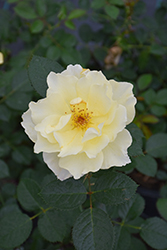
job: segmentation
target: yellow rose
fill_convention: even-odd
[[[3,64],[4,62],[4,57],[2,52],[0,52],[0,64]]]
[[[60,180],[64,180],[72,176],[77,179],[89,172],[95,172],[101,169],[107,169],[113,166],[122,166],[131,162],[127,153],[127,148],[131,145],[132,139],[130,133],[124,128],[133,120],[135,113],[135,107],[136,99],[132,92],[133,85],[126,82],[117,82],[114,80],[107,80],[101,71],[92,71],[83,69],[80,65],[70,65],[61,73],[50,72],[47,78],[48,88],[46,98],[42,99],[37,102],[30,102],[28,111],[23,114],[23,120],[22,125],[30,139],[35,143],[34,148],[35,153],[43,152],[43,159],[48,166]]]

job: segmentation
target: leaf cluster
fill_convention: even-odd
[[[0,10],[0,50],[3,54],[4,63],[0,65],[0,228],[0,249],[40,249],[53,250],[57,249],[98,250],[126,250],[167,249],[167,215],[166,211],[167,201],[167,94],[167,46],[167,1],[163,0],[160,5],[155,6],[154,13],[150,15],[145,1],[101,0],[56,1],[48,0],[28,0],[24,1],[14,0],[7,0]],[[69,64],[80,63],[83,67],[102,71],[109,79],[113,78],[118,81],[128,81],[134,85],[134,92],[138,101],[136,107],[136,116],[133,123],[127,127],[133,137],[133,142],[128,151],[132,162],[124,167],[92,174],[78,181],[71,179],[60,183],[43,162],[41,155],[34,155],[32,143],[28,139],[20,125],[21,115],[28,107],[29,102],[45,96],[47,87],[46,76],[51,71],[60,72]],[[157,213],[152,216],[146,213],[145,204],[149,203],[143,199],[140,189],[137,185],[152,191],[152,196],[158,192],[154,204]]]

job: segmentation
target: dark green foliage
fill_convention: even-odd
[[[105,172],[98,178],[97,179],[94,186],[94,192],[93,196],[100,202],[107,204],[119,204],[124,202],[130,199],[135,193],[137,186],[138,185],[127,176],[121,173],[114,172],[110,172],[108,171],[107,173]]]
[[[4,63],[0,65],[0,232],[0,249],[51,250],[61,249],[72,250],[130,250],[167,249],[167,127],[167,0],[162,0],[152,17],[144,1],[102,0],[57,1],[49,0],[24,1],[14,0],[2,1],[2,7],[0,11],[0,50],[4,57]],[[135,120],[127,128],[133,139],[132,145],[128,149],[128,154],[131,159],[131,163],[123,167],[117,167],[107,170],[101,170],[77,181],[71,178],[62,182],[56,178],[44,164],[41,154],[37,155],[33,154],[33,145],[20,125],[22,113],[27,110],[29,102],[38,100],[40,96],[45,97],[47,88],[47,76],[50,71],[61,72],[67,65],[80,63],[85,68],[96,70],[102,70],[108,79],[131,82],[137,100]],[[145,200],[136,192],[138,185],[149,187],[149,191],[156,189],[159,196],[155,204],[159,217],[145,218],[145,206]],[[118,48],[117,55],[112,52],[114,47]]]
[[[94,209],[89,208],[82,213],[80,215],[77,219],[74,225],[73,232],[73,236],[74,244],[77,250],[82,250],[86,249],[95,250],[100,250],[102,249],[111,250],[113,249],[114,241],[114,231],[113,226],[107,214],[101,210],[96,208],[96,209],[92,208]]]

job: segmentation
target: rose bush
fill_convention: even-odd
[[[127,153],[127,149],[131,145],[132,139],[130,133],[124,128],[133,120],[135,113],[135,107],[136,100],[132,91],[133,85],[126,82],[117,82],[114,80],[107,80],[101,71],[91,71],[87,69],[83,69],[80,65],[70,65],[61,73],[50,72],[47,78],[48,89],[46,97],[36,102],[30,102],[29,108],[22,116],[23,120],[22,125],[30,139],[35,143],[34,148],[35,153],[43,152],[44,161],[60,180],[64,180],[72,176],[77,179],[89,172],[95,172],[101,169],[107,169],[113,166],[122,166],[130,163],[130,159]]]

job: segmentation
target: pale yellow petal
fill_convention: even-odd
[[[86,77],[83,77],[79,79],[76,86],[77,94],[80,98],[81,97],[86,103],[88,100],[90,88],[92,85],[92,81],[90,81],[90,79]]]
[[[60,115],[51,115],[46,117],[40,122],[42,123],[38,123],[35,127],[35,130],[41,133],[43,135],[41,136],[47,137],[47,135],[55,130],[55,127],[58,123],[60,119]]]
[[[25,130],[25,132],[34,143],[37,139],[37,133],[34,129],[34,125],[35,126],[31,118],[31,111],[29,108],[22,116],[23,122],[22,120],[21,124]]]
[[[105,125],[111,124],[111,123],[113,120],[115,116],[116,110],[117,112],[118,105],[116,101],[112,101],[111,99],[111,105],[110,109],[105,115],[93,116],[92,115],[91,122],[91,127],[95,127],[99,124],[103,123]]]
[[[107,80],[103,73],[100,71],[92,70],[94,71],[90,71],[86,74],[86,78],[90,80],[89,81],[93,84],[91,85],[97,84],[95,85],[100,85],[104,86],[102,85],[107,84]]]
[[[93,112],[93,116],[105,115],[109,110],[111,107],[111,101],[108,96],[107,98],[106,92],[107,90],[107,86],[96,85],[92,85],[94,86],[91,86],[88,99],[88,106],[89,110]]]
[[[98,125],[96,130],[94,127],[92,127],[87,129],[83,137],[82,142],[83,143],[94,138],[98,136],[101,136],[102,132],[102,130],[104,123],[102,123]]]
[[[70,103],[71,100],[77,97],[76,87],[76,83],[78,80],[78,78],[74,76],[70,76],[70,78],[68,75],[56,74],[54,72],[50,72],[50,73],[47,78],[48,85],[49,87],[47,91],[47,96],[48,96],[54,92],[59,93],[61,96],[66,102],[66,103]]]
[[[111,80],[109,81],[112,87],[113,91],[113,100],[115,100],[119,103],[126,107],[127,111],[127,123],[125,124],[129,124],[134,118],[135,114],[135,109],[134,107],[136,103],[136,99],[133,94],[132,89],[133,89],[133,85],[131,83],[125,82],[117,82],[113,80]]]
[[[103,162],[103,154],[101,151],[97,156],[96,158],[91,158],[93,159],[88,158],[86,154],[84,153],[80,153],[76,155],[72,155],[60,158],[59,162],[59,166],[62,168],[67,169],[74,177],[74,179],[78,179],[85,174],[89,173],[90,172],[94,172],[98,171],[101,167]]]
[[[4,57],[2,52],[0,52],[0,64],[3,64],[4,62]]]
[[[101,135],[101,136],[94,138],[93,139],[88,141],[84,143],[83,150],[87,155],[90,158],[95,158],[99,152],[100,153],[108,144],[109,142],[109,139],[107,135]]]
[[[59,179],[62,181],[71,177],[72,176],[69,172],[68,170],[60,168],[59,165],[59,156],[58,158],[57,153],[45,153],[44,151],[43,156],[44,161],[47,165],[53,172],[57,177]]]
[[[125,128],[123,131],[118,134],[116,138],[113,142],[109,143],[107,147],[103,149],[104,159],[102,169],[107,169],[113,166],[123,166],[131,162],[131,161],[127,153],[127,150],[130,145],[131,145],[132,141],[132,139],[130,134]]]
[[[83,71],[83,67],[82,69],[81,65],[77,64],[75,65],[68,65],[66,70],[64,70],[61,74],[61,75],[68,76],[74,76],[78,78],[82,77],[81,76],[81,72]]]
[[[119,105],[115,113],[115,116],[112,122],[110,122],[112,123],[103,127],[103,134],[107,135],[109,137],[110,141],[110,142],[114,140],[119,132],[120,132],[125,128],[127,120],[127,111],[125,107],[121,105]]]
[[[54,132],[54,135],[60,146],[61,150],[59,155],[57,156],[61,157],[64,157],[68,155],[75,154],[79,153],[82,149],[83,148],[82,141],[82,132],[81,130],[76,128],[76,129],[64,131],[62,132],[60,131]]]
[[[37,133],[37,139],[34,146],[34,151],[35,153],[46,152],[48,153],[59,152],[60,150],[59,144],[55,142],[53,143],[51,143],[48,139],[43,137],[40,133]]]
[[[48,116],[53,115],[65,115],[65,112],[70,113],[70,111],[69,107],[60,95],[56,93],[52,93],[51,95],[46,98],[40,100],[36,103],[34,102],[30,102],[29,106],[31,110],[32,118],[33,122],[36,124],[40,123],[40,122]]]

